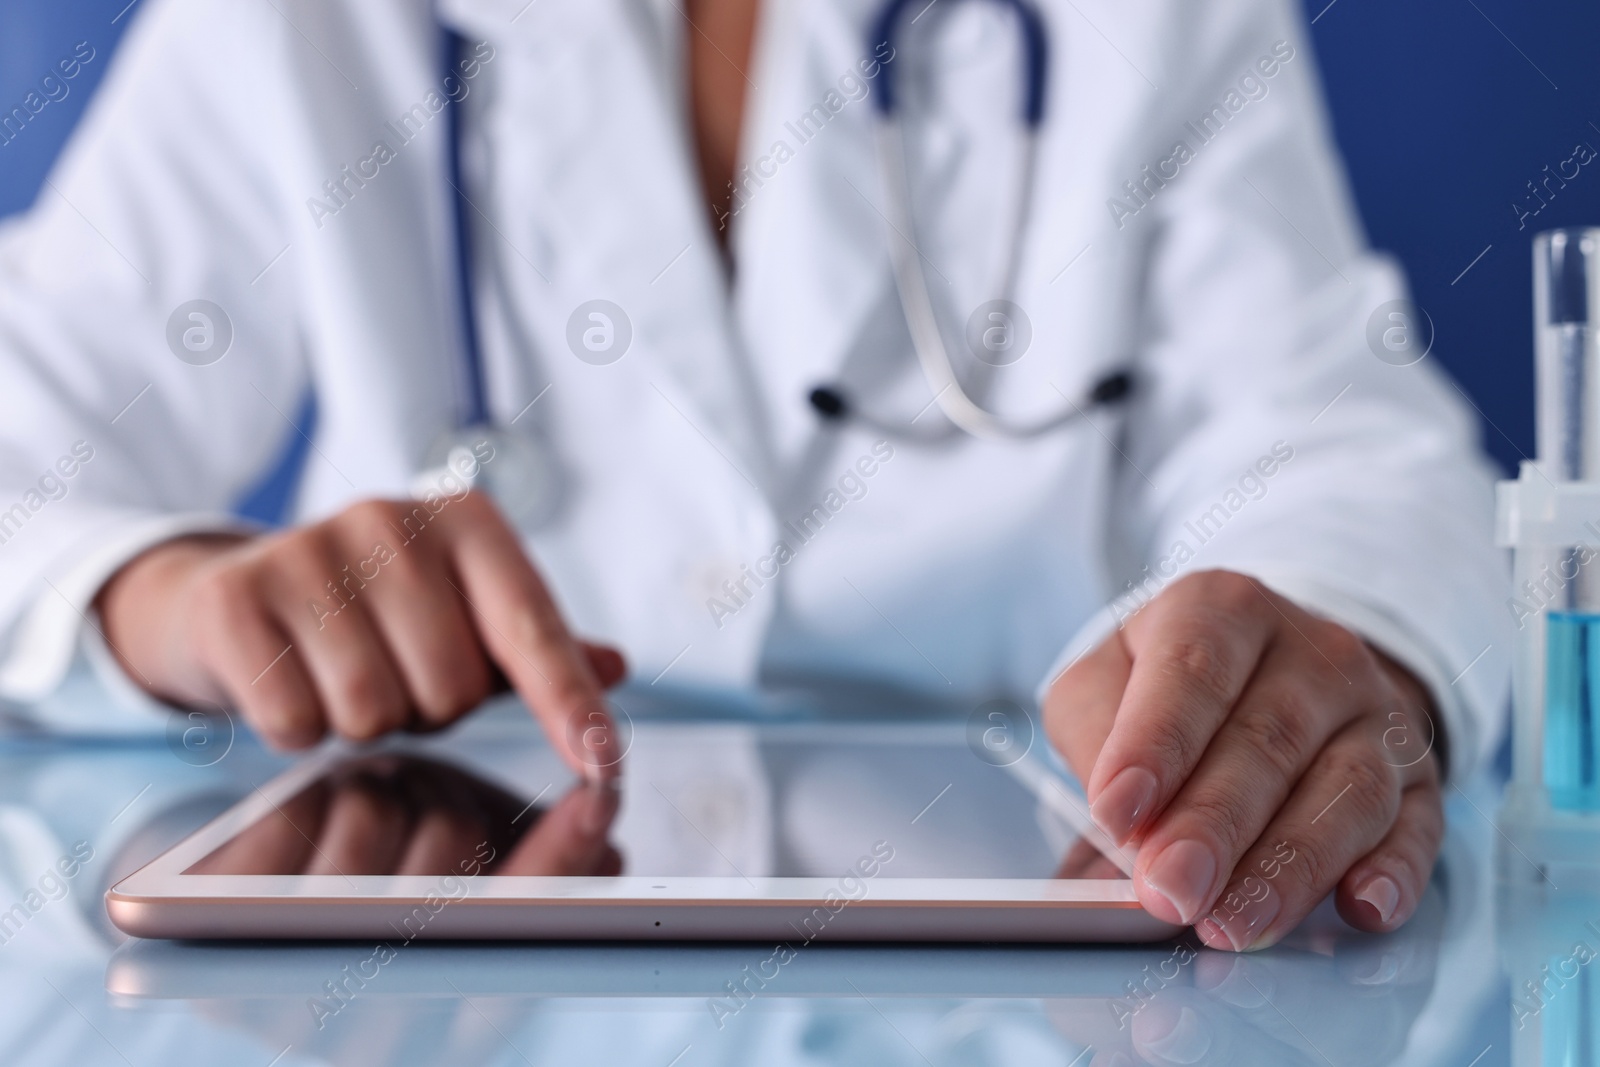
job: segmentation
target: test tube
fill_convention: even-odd
[[[1600,483],[1600,269],[1600,228],[1553,230],[1537,236],[1534,243],[1535,331],[1539,467],[1552,482]],[[1552,807],[1569,810],[1600,811],[1600,548],[1575,545],[1555,550],[1551,562],[1562,583],[1547,610],[1543,778]],[[1600,529],[1600,514],[1593,526]]]
[[[1547,474],[1557,481],[1600,481],[1600,368],[1596,364],[1596,330],[1591,314],[1600,310],[1600,229],[1565,229],[1538,234],[1534,244],[1535,338],[1538,386],[1538,452]]]

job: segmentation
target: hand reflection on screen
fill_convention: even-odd
[[[444,875],[613,876],[622,872],[622,857],[606,838],[619,806],[619,792],[613,786],[578,784],[550,806],[534,807],[499,786],[443,762],[412,756],[385,754],[344,761],[189,869],[192,874]]]

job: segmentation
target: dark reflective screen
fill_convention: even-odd
[[[435,748],[355,756],[339,763],[190,868],[189,874],[489,875],[810,877],[1121,878],[1121,871],[1074,831],[1055,797],[1041,797],[1009,768],[992,766],[959,743],[893,743],[868,736],[841,742],[775,738],[752,727],[641,728],[618,786],[582,784],[533,744],[464,752]]]

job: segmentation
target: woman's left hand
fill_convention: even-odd
[[[1186,576],[1164,590],[1119,630],[1057,677],[1044,701],[1045,730],[1086,786],[1095,822],[1120,844],[1132,840],[1139,847],[1133,886],[1147,910],[1166,921],[1194,926],[1205,944],[1242,951],[1274,944],[1334,889],[1340,914],[1359,929],[1378,933],[1400,927],[1416,908],[1433,868],[1443,831],[1440,776],[1430,699],[1416,678],[1346,628],[1316,616],[1237,572],[1211,571]]]

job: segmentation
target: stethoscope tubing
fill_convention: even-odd
[[[940,329],[915,236],[915,227],[901,127],[896,121],[879,119],[878,142],[888,192],[889,242],[894,279],[918,361],[940,411],[957,427],[979,439],[993,441],[1026,440],[1047,434],[1082,415],[1081,408],[1075,405],[1031,423],[1019,424],[1000,418],[972,400],[960,383]],[[1026,222],[1036,141],[1032,130],[1026,131],[1020,153],[1018,188],[1003,276],[1002,299],[1009,299],[1017,270]]]
[[[487,426],[490,422],[486,380],[478,327],[474,310],[474,276],[467,201],[462,176],[463,102],[445,108],[449,145],[447,175],[451,190],[454,254],[456,258],[455,286],[463,369],[461,427]],[[444,70],[450,74],[465,49],[465,39],[441,23]]]
[[[1133,381],[1124,368],[1099,379],[1081,404],[1068,400],[1069,407],[1032,422],[1020,423],[1000,417],[973,400],[960,383],[944,340],[922,263],[895,76],[898,51],[891,47],[873,98],[877,117],[877,148],[886,191],[889,251],[895,283],[920,369],[934,395],[928,407],[937,406],[950,425],[984,441],[1023,441],[1043,436],[1086,416],[1086,409],[1121,401]],[[462,369],[460,427],[489,427],[491,419],[474,297],[469,206],[463,187],[462,162],[463,117],[460,105],[447,109],[448,179],[451,186],[456,290]],[[1023,46],[1022,132],[1017,163],[1016,194],[1010,204],[1009,237],[999,289],[1002,299],[1010,299],[1016,284],[1035,179],[1038,130],[1043,120],[1049,49],[1041,15],[1027,0],[991,0],[1015,11]],[[852,419],[888,435],[908,440],[933,442],[949,436],[945,427],[920,428],[858,410],[835,385],[814,389],[810,402],[825,419]],[[868,36],[871,50],[897,40],[901,21],[912,0],[888,0]],[[443,65],[450,70],[464,48],[464,38],[441,24]]]
[[[1005,419],[974,401],[961,384],[941,331],[917,241],[917,228],[894,64],[900,52],[895,46],[901,18],[913,0],[889,0],[870,32],[869,50],[892,57],[883,63],[875,93],[876,139],[885,188],[887,235],[894,280],[919,366],[934,396],[932,401],[953,427],[985,441],[1025,441],[1040,437],[1086,417],[1086,409],[1121,401],[1131,389],[1132,377],[1124,368],[1099,379],[1081,404],[1065,397],[1068,407],[1029,423]],[[1015,290],[1034,190],[1038,135],[1044,112],[1048,51],[1042,16],[1027,0],[993,0],[1015,11],[1023,44],[1024,80],[1015,194],[1009,204],[1008,239],[998,291],[1000,299],[1009,301]],[[882,432],[912,440],[932,441],[948,435],[935,430],[924,430],[858,409],[837,384],[814,389],[810,400],[824,418],[854,420]]]

